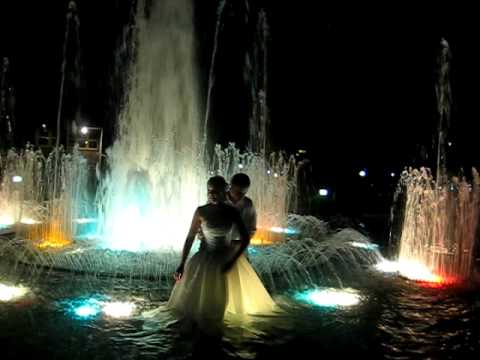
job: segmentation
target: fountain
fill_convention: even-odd
[[[18,223],[29,224],[35,223],[40,211],[38,204],[41,199],[42,189],[42,184],[39,180],[41,176],[42,156],[33,150],[31,146],[27,144],[25,150],[21,152],[16,152],[11,148],[0,160],[0,228],[12,230],[13,226]]]
[[[450,283],[468,279],[472,273],[474,261],[474,248],[479,217],[480,201],[480,178],[478,172],[473,168],[470,182],[465,176],[447,178],[446,154],[447,132],[449,124],[451,94],[450,96],[449,67],[450,53],[448,43],[442,39],[442,51],[439,58],[439,81],[436,88],[439,115],[437,149],[436,178],[432,175],[429,169],[423,168],[405,170],[401,177],[398,191],[404,191],[403,227],[401,233],[398,265],[398,269],[402,275],[412,279],[437,283]]]
[[[110,172],[104,180],[98,201],[101,209],[99,220],[100,226],[98,235],[105,248],[133,251],[159,249],[164,251],[180,249],[194,209],[204,199],[203,188],[207,177],[215,172],[229,178],[236,172],[243,171],[251,176],[253,185],[250,194],[257,205],[261,221],[260,228],[285,227],[286,216],[290,206],[285,194],[293,194],[294,161],[279,154],[268,155],[265,146],[266,131],[258,126],[251,128],[252,138],[263,137],[262,141],[255,141],[255,151],[242,153],[232,144],[224,150],[216,146],[212,160],[198,155],[206,154],[209,107],[219,32],[225,3],[220,3],[210,75],[210,79],[203,135],[199,118],[197,94],[195,87],[196,79],[194,68],[192,11],[190,2],[181,1],[174,4],[167,1],[161,5],[155,5],[149,8],[140,1],[136,14],[137,32],[135,60],[130,65],[129,91],[120,120],[118,138],[109,153]],[[261,87],[252,73],[252,111],[251,122],[265,123],[268,111],[265,99],[266,93],[266,57],[262,65],[263,69]],[[263,11],[259,17],[259,28],[263,35],[267,28],[265,15]],[[270,242],[268,231],[262,230],[263,234],[257,236],[258,242]],[[259,48],[265,49],[265,35],[260,38],[262,46],[257,45],[255,54],[258,59]],[[169,21],[164,17],[172,13],[178,17],[179,23]],[[258,65],[250,72],[257,73]],[[156,47],[151,46],[152,42],[160,45]],[[151,59],[159,59],[155,64]],[[264,144],[260,150],[258,143]],[[132,192],[132,182],[136,188]],[[141,241],[132,241],[133,237]]]
[[[117,138],[111,149],[107,151],[109,172],[101,182],[98,201],[100,211],[98,237],[102,247],[117,250],[141,251],[150,250],[178,250],[182,247],[185,234],[196,206],[202,202],[207,173],[201,154],[201,126],[198,101],[197,78],[195,67],[194,41],[191,2],[186,0],[174,1],[169,0],[149,5],[143,1],[138,2],[136,14],[135,57],[130,64],[127,96],[119,120]]]
[[[85,159],[80,155],[76,149],[70,154],[65,153],[61,147],[45,157],[40,150],[35,151],[32,145],[28,144],[25,149],[18,151],[10,149],[0,163],[0,221],[0,225],[5,228],[15,228],[17,234],[47,245],[42,239],[51,238],[50,232],[63,233],[66,238],[74,238],[76,230],[73,219],[84,217],[88,207],[86,194],[87,168]],[[58,184],[57,196],[53,198],[55,179]],[[53,226],[53,231],[48,230],[49,226]],[[58,156],[58,165],[55,163]]]
[[[52,268],[99,276],[155,279],[166,285],[170,284],[171,274],[178,264],[179,255],[194,209],[205,201],[205,185],[208,177],[217,173],[229,178],[236,172],[246,172],[253,181],[249,193],[256,206],[259,217],[258,228],[249,251],[253,265],[270,288],[285,287],[290,289],[316,285],[319,281],[339,285],[343,273],[360,273],[368,265],[373,265],[381,258],[377,250],[370,249],[368,239],[353,230],[333,231],[323,222],[312,217],[294,215],[296,204],[297,169],[295,159],[283,153],[270,153],[268,142],[267,70],[266,43],[268,29],[265,11],[260,11],[256,22],[256,39],[247,68],[251,86],[250,151],[243,152],[233,144],[226,147],[215,146],[212,157],[206,156],[209,103],[203,126],[200,119],[195,62],[191,0],[168,0],[155,3],[139,0],[135,10],[133,34],[123,48],[130,56],[128,65],[125,96],[118,118],[117,138],[105,157],[106,172],[100,174],[95,203],[97,214],[91,214],[86,186],[88,171],[85,160],[75,149],[70,156],[58,148],[46,159],[29,151],[29,156],[35,158],[31,178],[37,175],[38,181],[28,181],[41,187],[36,193],[36,203],[39,209],[34,219],[39,222],[24,232],[17,232],[17,240],[0,245],[0,253],[13,253],[15,261],[31,264],[34,271]],[[209,97],[213,86],[215,59],[225,3],[220,2],[213,56],[210,72]]]
[[[231,144],[225,148],[216,145],[211,160],[203,156],[206,137],[195,117],[195,97],[182,100],[184,94],[194,96],[193,79],[182,81],[182,71],[164,72],[162,58],[177,69],[177,62],[169,52],[143,48],[139,40],[164,46],[160,25],[149,22],[184,18],[175,12],[185,0],[170,0],[171,8],[161,8],[162,16],[139,0],[134,57],[132,61],[126,105],[121,110],[119,136],[108,154],[106,175],[101,174],[97,198],[100,215],[92,214],[85,184],[88,168],[77,148],[67,152],[58,146],[48,157],[28,145],[22,150],[9,150],[0,157],[0,218],[7,214],[17,236],[8,238],[0,237],[0,310],[5,357],[38,354],[49,358],[98,357],[184,358],[197,356],[196,339],[200,337],[201,353],[221,357],[270,358],[295,344],[302,344],[307,351],[337,355],[354,351],[380,357],[453,357],[478,351],[478,296],[472,291],[449,291],[440,293],[390,280],[362,284],[362,280],[378,279],[365,273],[365,268],[381,260],[377,247],[366,237],[351,229],[335,230],[315,217],[295,214],[297,163],[284,153],[268,153],[268,136],[253,137],[247,153]],[[260,211],[259,232],[249,250],[249,259],[285,313],[254,317],[245,325],[228,321],[223,340],[212,342],[202,336],[184,334],[179,322],[166,318],[148,319],[143,315],[163,303],[172,285],[171,273],[178,264],[177,245],[183,241],[184,227],[194,207],[204,200],[204,182],[209,175],[220,173],[227,177],[238,171],[248,172],[253,182],[250,193]],[[402,235],[401,260],[419,260],[437,276],[468,276],[471,267],[473,238],[478,216],[478,174],[473,171],[473,181],[460,178],[433,177],[427,169],[404,171],[401,184],[406,190],[405,226]],[[254,91],[254,99],[262,99],[251,121],[267,119],[266,92]],[[177,106],[192,117],[179,124],[169,122],[170,115],[177,121]],[[187,214],[177,214],[176,198],[188,204]],[[165,117],[159,124],[150,119],[158,113]],[[163,97],[164,91],[174,89],[172,99]],[[91,277],[75,276],[70,272],[89,273]],[[136,281],[132,278],[162,280],[153,282]],[[178,238],[165,238],[169,231]],[[165,138],[157,126],[169,133]],[[167,84],[158,87],[154,79]],[[167,26],[169,34],[177,33]]]

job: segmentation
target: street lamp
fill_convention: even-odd
[[[328,195],[328,189],[325,189],[323,188],[319,190],[319,195],[323,197],[329,196]]]
[[[98,145],[96,150],[97,150],[99,158],[99,163],[101,163],[102,154],[103,146],[103,127],[97,127],[83,126],[80,128],[80,132],[83,136],[83,139],[80,139],[80,148],[85,147],[80,150],[91,150],[95,149],[87,146],[91,141],[89,140],[95,140]],[[98,139],[95,135],[99,133]]]

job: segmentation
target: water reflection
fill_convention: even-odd
[[[22,284],[30,288],[30,295],[16,301],[0,303],[0,336],[6,340],[5,357],[43,355],[50,357],[83,359],[88,358],[152,359],[163,358],[182,359],[192,357],[259,359],[266,359],[282,355],[294,349],[300,354],[317,354],[321,356],[340,356],[354,353],[367,355],[371,358],[410,358],[414,357],[451,358],[463,355],[469,357],[480,349],[480,294],[474,287],[431,289],[393,275],[373,273],[368,281],[356,286],[363,299],[358,305],[350,307],[322,307],[296,300],[294,293],[286,292],[274,295],[282,310],[273,315],[250,317],[248,322],[229,319],[226,323],[223,338],[207,337],[197,331],[189,329],[166,313],[152,318],[146,318],[141,314],[157,308],[167,300],[170,289],[161,287],[155,282],[105,278],[89,278],[58,273],[36,277],[29,272],[23,276],[20,266],[11,272],[2,270],[0,263],[0,282]],[[67,310],[65,301],[91,298],[104,301],[129,301],[135,303],[136,309],[132,317],[114,318],[100,314],[80,319]]]

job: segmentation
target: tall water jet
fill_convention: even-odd
[[[435,87],[437,102],[438,119],[437,138],[436,142],[437,148],[436,176],[438,183],[447,179],[443,179],[447,174],[447,161],[446,146],[448,130],[450,125],[450,112],[452,97],[451,98],[450,75],[450,66],[451,54],[448,42],[444,39],[441,40],[441,51],[438,59],[438,80]]]
[[[453,282],[467,279],[472,273],[475,240],[480,212],[480,178],[476,170],[472,169],[472,180],[468,181],[465,176],[448,178],[446,163],[447,163],[445,146],[450,113],[451,99],[449,76],[450,51],[446,41],[442,40],[442,48],[439,60],[439,76],[436,91],[439,114],[437,147],[436,178],[426,169],[410,169],[402,174],[399,187],[405,192],[403,226],[400,241],[399,259],[400,271],[405,277],[433,282]]]
[[[72,32],[75,32],[78,41],[79,18],[77,12],[77,7],[75,1],[70,1],[68,7],[66,18],[66,27],[63,45],[62,56],[60,84],[56,123],[56,141],[55,146],[56,152],[54,176],[53,197],[57,195],[58,186],[57,181],[58,170],[60,158],[60,147],[62,134],[61,130],[63,105],[64,99],[64,92],[67,62],[68,58],[67,53],[69,43],[69,39]],[[67,129],[67,145],[68,145],[69,132]]]
[[[203,137],[202,142],[203,150],[206,151],[207,149],[207,142],[208,126],[210,117],[211,105],[212,92],[215,82],[215,68],[217,59],[217,55],[219,42],[219,36],[221,31],[223,27],[223,20],[226,0],[220,0],[217,10],[217,18],[214,36],[213,49],[210,63],[207,94],[206,103],[205,115],[203,127]],[[208,153],[204,153],[203,156],[208,157]]]
[[[134,38],[135,54],[130,65],[127,94],[118,122],[117,138],[111,148],[107,151],[109,171],[102,181],[98,195],[99,205],[99,236],[102,247],[119,250],[181,249],[195,207],[201,204],[205,188],[206,173],[201,153],[201,123],[198,109],[197,78],[195,63],[192,4],[190,0],[170,0],[155,2],[140,0],[137,5],[135,21],[136,31]]]
[[[15,116],[14,112],[15,104],[15,100],[13,88],[10,78],[10,62],[8,58],[4,56],[0,69],[0,151],[5,151],[14,145],[14,134]]]
[[[270,150],[269,143],[269,125],[270,121],[267,101],[268,87],[268,49],[267,42],[269,38],[269,30],[266,13],[262,8],[259,12],[255,32],[255,37],[253,43],[253,48],[251,52],[246,54],[246,72],[250,82],[251,110],[249,125],[249,145],[250,151],[259,154],[268,154]]]

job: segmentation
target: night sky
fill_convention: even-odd
[[[269,59],[269,104],[272,124],[271,137],[274,148],[294,152],[301,147],[313,162],[317,182],[349,182],[365,166],[378,182],[409,165],[432,165],[419,154],[421,146],[430,153],[437,119],[434,86],[436,79],[436,61],[442,36],[450,43],[452,54],[452,83],[453,99],[450,160],[453,165],[469,167],[480,163],[477,147],[480,91],[480,63],[479,46],[480,22],[473,11],[441,7],[420,10],[416,7],[392,8],[358,8],[340,9],[324,5],[312,7],[312,2],[265,1],[251,1],[253,11],[265,7],[270,26]],[[58,101],[60,67],[67,1],[53,0],[49,1],[2,1],[0,5],[0,56],[10,57],[17,104],[16,113],[18,141],[33,140],[33,130],[44,123],[54,128]],[[81,114],[86,123],[105,127],[108,144],[112,138],[122,78],[114,73],[114,54],[120,43],[123,26],[128,21],[130,0],[78,0],[82,67],[80,87]],[[227,14],[221,39],[216,75],[217,81],[213,94],[211,138],[224,144],[232,140],[244,146],[247,140],[248,108],[247,88],[243,82],[243,55],[248,42],[248,31],[242,24],[242,7],[237,0]],[[197,0],[195,21],[198,42],[199,81],[203,100],[205,95],[216,17],[217,0]]]

